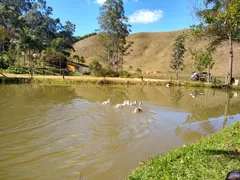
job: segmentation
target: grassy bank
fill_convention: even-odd
[[[227,173],[235,169],[240,169],[240,122],[235,123],[237,124],[232,125],[209,137],[202,139],[195,143],[187,145],[183,147],[169,152],[165,154],[152,159],[140,167],[135,170],[128,178],[129,180],[133,180],[166,179],[217,179],[225,179]]]
[[[105,84],[112,85],[161,85],[163,86],[169,83],[173,86],[199,87],[218,88],[232,89],[236,90],[240,90],[240,86],[229,86],[222,84],[216,84],[199,82],[177,81],[164,80],[160,79],[134,78],[121,78],[107,77],[104,79],[103,77],[81,76],[65,76],[64,80],[62,76],[50,76],[36,75],[31,79],[29,75],[6,74],[7,77],[0,77],[0,84],[22,83],[29,83],[48,84],[61,85],[68,84],[66,85],[77,84],[92,84],[107,85]]]

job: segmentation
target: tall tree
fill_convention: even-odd
[[[121,68],[123,63],[124,63],[123,57],[129,53],[128,51],[131,46],[132,42],[127,42],[126,38],[129,34],[131,30],[130,29],[131,26],[128,23],[128,19],[125,15],[124,7],[123,4],[123,0],[106,0],[105,2],[100,9],[100,14],[98,18],[98,20],[100,27],[98,30],[99,36],[99,40],[104,49],[104,59],[111,68],[112,70],[117,71]]]
[[[5,65],[3,56],[6,49],[8,49],[7,45],[8,46],[9,45],[10,37],[10,33],[4,28],[0,28],[0,68],[4,68],[4,64]]]
[[[183,34],[179,35],[175,40],[175,44],[174,42],[172,49],[173,53],[172,56],[172,60],[170,62],[170,66],[174,71],[175,69],[176,74],[176,78],[178,81],[179,75],[179,70],[183,70],[184,66],[184,53],[186,52],[185,45],[185,38],[186,38],[185,34]]]
[[[228,80],[228,84],[230,85],[232,84],[232,80],[233,58],[233,45],[232,41],[234,36],[236,37],[236,35],[239,31],[240,23],[240,1],[238,0],[207,0],[205,1],[204,2],[205,6],[204,7],[206,8],[197,8],[196,15],[199,17],[203,24],[203,31],[207,34],[215,38],[213,45],[216,45],[216,42],[220,42],[224,40],[228,40],[229,44],[229,61]]]
[[[33,54],[36,53],[40,53],[43,48],[42,49],[42,44],[40,39],[38,39],[38,38],[29,27],[24,27],[26,28],[21,29],[19,35],[20,33],[20,40],[18,41],[18,45],[19,49],[23,51],[25,55],[26,54],[27,54],[29,62],[29,64],[31,71],[31,78],[33,75]]]

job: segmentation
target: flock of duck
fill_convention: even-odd
[[[131,106],[136,108],[133,110],[133,113],[137,113],[142,111],[141,104],[142,106],[142,102],[139,102],[138,107],[134,107],[137,106],[137,101],[131,102],[129,100],[125,100],[122,104],[117,104],[113,107],[116,108],[122,108],[126,106]],[[109,105],[110,103],[110,99],[109,99],[106,101],[102,102],[102,105]],[[192,93],[190,93],[191,98],[195,99],[197,97]],[[167,85],[165,86],[169,88],[171,86],[170,82],[169,84],[165,84]]]
[[[122,108],[126,106],[130,106],[135,107],[135,109],[134,107],[133,113],[137,113],[142,111],[141,104],[142,106],[142,102],[137,103],[137,101],[131,102],[129,100],[125,100],[122,104],[117,104],[113,107],[116,108]],[[110,103],[110,99],[109,99],[106,101],[102,102],[102,105],[109,105]],[[134,106],[137,106],[138,103],[138,107],[136,107]]]

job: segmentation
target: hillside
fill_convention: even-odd
[[[171,49],[173,44],[176,37],[182,33],[182,31],[174,31],[170,32],[143,33],[132,34],[127,39],[134,42],[133,48],[132,46],[133,52],[129,56],[125,57],[124,69],[129,71],[129,66],[132,66],[134,71],[138,68],[142,69],[146,73],[153,73],[164,74],[164,75],[174,73],[169,67],[169,63],[171,59]],[[85,39],[74,44],[75,54],[86,57],[86,63],[88,64],[94,59],[99,59],[98,55],[102,48],[98,45],[97,36],[92,36],[92,37]],[[223,42],[223,43],[219,45],[214,55],[215,65],[213,69],[212,74],[216,76],[224,76],[227,74],[228,64],[228,46],[227,42]],[[233,76],[240,76],[240,44],[234,43],[234,63]],[[181,74],[190,74],[194,69],[194,62],[191,57],[188,51],[185,55],[185,69]],[[204,47],[206,43],[204,40],[188,39],[186,43],[186,47],[187,49],[191,47],[199,49]]]

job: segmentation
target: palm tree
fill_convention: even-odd
[[[40,53],[43,48],[43,45],[42,45],[40,40],[32,33],[31,29],[27,27],[25,27],[21,29],[19,33],[20,37],[19,41],[18,42],[18,46],[19,50],[24,51],[24,57],[26,53],[27,54],[29,62],[29,65],[31,69],[31,77],[33,77],[33,54],[36,53]]]

